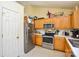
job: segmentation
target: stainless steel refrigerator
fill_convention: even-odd
[[[31,23],[27,24],[25,22],[24,27],[24,52],[26,53],[33,49],[35,46],[32,41],[32,35],[33,31],[32,27],[33,25]]]

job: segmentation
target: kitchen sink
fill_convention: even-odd
[[[79,48],[79,40],[77,40],[69,39],[69,40],[73,47]]]

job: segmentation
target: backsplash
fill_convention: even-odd
[[[59,31],[55,34],[58,35],[65,35],[65,32],[69,33],[69,36],[72,36],[72,34],[71,30],[57,30]],[[43,34],[41,35],[45,34],[45,30],[43,29],[39,29],[41,30],[37,30],[34,32],[38,33]],[[54,31],[56,31],[55,29]],[[53,33],[53,30],[52,31]]]
[[[58,36],[59,35],[65,35],[65,32],[69,34],[69,36],[72,36],[72,34],[71,30],[59,30]]]
[[[58,35],[64,35],[65,30],[59,30]]]

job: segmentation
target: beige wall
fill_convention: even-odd
[[[47,18],[47,12],[50,11],[52,13],[56,14],[60,12],[64,12],[65,15],[67,15],[71,13],[72,11],[72,9],[62,8],[57,8],[47,7],[35,6],[26,6],[25,9],[25,15],[32,16],[45,17]]]

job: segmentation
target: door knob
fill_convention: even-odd
[[[18,39],[19,39],[19,36],[15,37]]]

